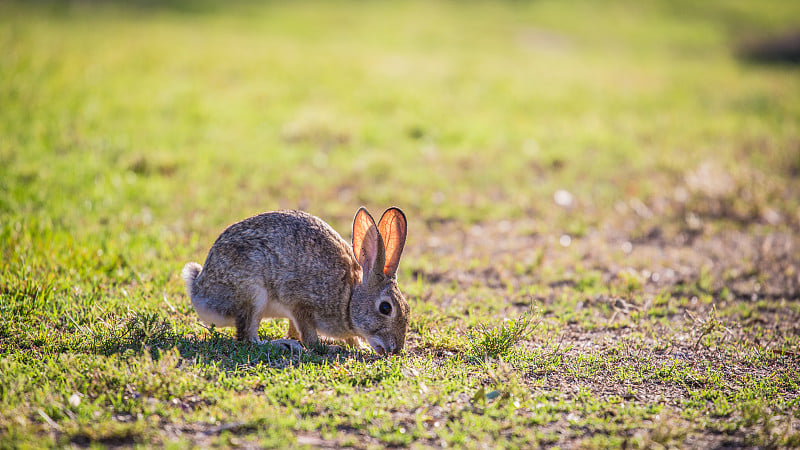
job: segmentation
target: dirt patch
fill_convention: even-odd
[[[539,220],[525,219],[463,226],[454,222],[429,223],[429,235],[408,249],[419,260],[432,257],[441,263],[415,268],[412,275],[424,284],[452,288],[457,294],[423,298],[447,311],[466,292],[475,291],[505,299],[508,316],[519,313],[532,299],[542,307],[547,333],[533,336],[524,346],[533,354],[559,354],[560,364],[543,363],[526,369],[523,375],[533,394],[549,391],[569,402],[585,405],[587,392],[595,400],[661,411],[647,420],[650,426],[620,433],[641,444],[700,446],[748,446],[755,442],[782,442],[770,416],[786,430],[800,430],[800,420],[783,408],[797,402],[800,321],[800,232],[791,196],[776,188],[768,193],[752,190],[738,177],[718,173],[715,167],[705,166],[686,176],[674,195],[646,201],[629,200],[606,219],[587,221],[600,224],[572,235]],[[576,411],[542,427],[561,436],[553,445],[577,445],[596,431],[584,421],[586,414]],[[747,413],[725,405],[747,403],[748,394],[762,400],[760,413]],[[621,408],[592,413],[599,420],[626,421]],[[569,314],[587,314],[590,319],[564,319],[565,306]],[[763,380],[770,380],[772,392],[757,392]],[[757,207],[741,200],[756,198]],[[687,421],[686,412],[696,415]]]

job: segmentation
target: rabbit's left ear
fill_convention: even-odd
[[[353,227],[353,238],[352,242],[354,254],[362,269],[363,282],[365,282],[374,274],[384,266],[385,257],[384,250],[384,246],[376,226],[374,220],[364,207],[360,207],[354,218]]]
[[[385,264],[383,268],[383,272],[387,277],[391,277],[395,276],[405,243],[407,234],[407,222],[404,214],[399,208],[393,207],[386,210],[383,214],[378,224],[378,229],[384,245],[385,253]]]

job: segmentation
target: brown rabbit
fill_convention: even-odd
[[[271,342],[300,350],[298,339],[306,346],[318,342],[319,334],[358,346],[358,337],[364,338],[377,353],[399,353],[404,347],[410,309],[397,285],[396,272],[406,239],[407,225],[404,213],[398,208],[387,208],[377,226],[365,208],[361,207],[354,217],[352,250],[345,240],[321,219],[301,211],[278,211],[259,214],[231,225],[218,237],[209,252],[204,267],[192,262],[186,264],[182,272],[191,301],[202,321],[220,327],[236,326],[238,339],[260,343],[257,332],[262,318],[288,318],[290,322],[288,338]]]

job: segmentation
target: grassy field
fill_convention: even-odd
[[[774,35],[800,23],[800,1],[548,1],[529,2],[230,2],[0,2],[0,448],[67,446],[248,446],[663,447],[798,447],[800,438],[800,70],[792,65],[759,65],[737,58],[737,48],[755,38]],[[208,330],[198,321],[178,275],[185,262],[202,260],[225,226],[260,211],[297,207],[324,218],[348,240],[351,218],[361,204],[378,213],[390,205],[401,206],[409,217],[409,236],[398,278],[413,311],[405,354],[388,358],[353,349],[338,354],[324,347],[299,355],[235,340],[232,329]],[[283,337],[286,321],[264,321],[261,338]]]

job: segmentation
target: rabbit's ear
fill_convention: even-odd
[[[379,221],[378,227],[379,233],[382,238],[385,250],[385,263],[383,270],[384,274],[389,277],[393,277],[396,273],[401,255],[405,244],[407,233],[407,222],[404,213],[395,206],[386,210]]]
[[[385,259],[384,246],[374,221],[371,216],[363,206],[356,213],[353,224],[353,242],[352,240],[354,254],[362,268],[362,282],[366,282],[376,271],[377,268],[383,267]]]

